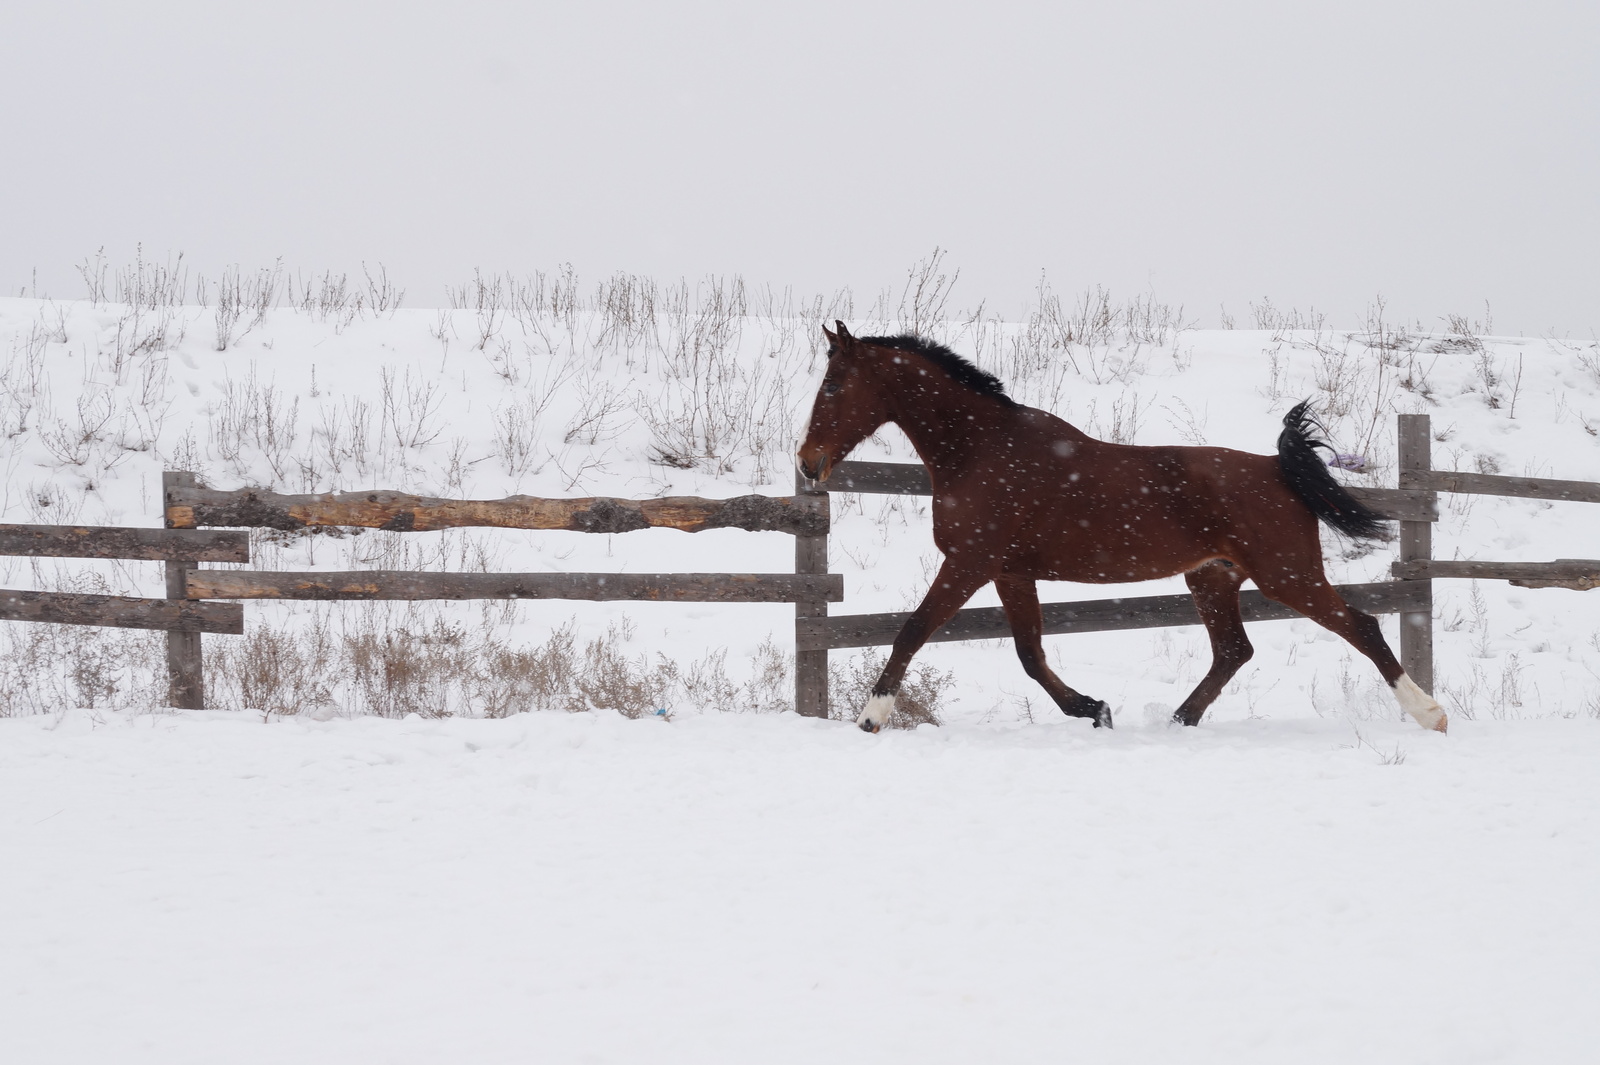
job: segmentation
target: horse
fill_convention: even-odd
[[[1303,401],[1286,414],[1275,457],[1216,447],[1127,445],[1096,440],[1053,414],[1015,402],[999,379],[941,345],[914,335],[854,337],[840,320],[834,332],[822,327],[829,345],[827,365],[797,459],[802,476],[819,483],[861,442],[888,422],[897,425],[909,439],[932,478],[934,540],[945,557],[926,595],[898,633],[889,658],[856,722],[864,731],[878,732],[888,719],[911,658],[984,583],[995,583],[1023,668],[1068,716],[1091,718],[1095,727],[1113,726],[1109,704],[1069,688],[1049,666],[1043,648],[1037,580],[1116,584],[1183,574],[1212,645],[1213,660],[1206,675],[1173,714],[1173,721],[1194,727],[1228,681],[1254,655],[1240,613],[1239,592],[1244,580],[1346,640],[1375,665],[1405,712],[1426,728],[1445,733],[1449,721],[1440,705],[1404,672],[1373,617],[1348,605],[1325,578],[1318,520],[1353,539],[1388,539],[1386,523],[1335,482],[1317,451],[1332,448],[1315,434],[1322,430]]]

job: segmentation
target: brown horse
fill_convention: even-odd
[[[1047,412],[1015,403],[997,379],[938,344],[913,336],[855,338],[837,321],[825,374],[797,460],[805,477],[825,481],[834,465],[881,425],[893,422],[907,435],[929,472],[933,487],[934,538],[945,559],[926,596],[898,634],[892,652],[857,723],[871,733],[883,727],[913,655],[984,583],[995,583],[1023,666],[1067,715],[1091,718],[1097,727],[1113,724],[1108,704],[1071,689],[1049,668],[1042,646],[1042,615],[1036,589],[1038,579],[1117,584],[1183,573],[1211,639],[1214,659],[1209,672],[1175,712],[1174,720],[1193,726],[1253,651],[1241,618],[1238,593],[1244,580],[1342,637],[1374,663],[1406,712],[1425,727],[1444,732],[1448,722],[1439,704],[1404,673],[1373,618],[1347,605],[1324,576],[1317,520],[1353,538],[1385,538],[1385,524],[1334,481],[1317,453],[1316,425],[1303,402],[1286,415],[1276,457],[1212,447],[1136,446],[1099,442]]]

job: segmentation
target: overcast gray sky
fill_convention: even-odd
[[[809,3],[20,3],[8,5],[0,32],[0,283],[13,295],[37,272],[41,292],[81,295],[73,265],[102,245],[114,261],[183,250],[199,270],[284,261],[303,270],[384,262],[408,290],[407,306],[431,306],[475,268],[530,271],[570,260],[587,279],[619,269],[670,277],[732,272],[809,291],[851,285],[863,296],[902,280],[907,266],[939,244],[963,270],[955,300],[1017,312],[1045,269],[1061,292],[1100,282],[1120,295],[1149,291],[1213,325],[1222,302],[1244,322],[1251,299],[1326,310],[1338,324],[1356,324],[1377,292],[1400,314],[1432,321],[1453,311],[1479,318],[1488,299],[1498,332],[1590,334],[1600,315],[1600,3],[1219,2]]]

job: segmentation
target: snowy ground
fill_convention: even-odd
[[[1442,738],[1406,722],[1368,664],[1308,621],[1251,626],[1257,653],[1195,731],[1162,724],[1209,663],[1204,633],[1190,629],[1048,638],[1047,648],[1067,682],[1114,705],[1114,734],[1062,720],[1023,675],[1008,640],[931,645],[917,660],[946,674],[941,727],[877,736],[780,712],[784,683],[756,683],[791,645],[788,606],[533,603],[410,607],[250,603],[245,637],[206,637],[216,711],[182,716],[159,710],[159,637],[9,623],[0,637],[0,1061],[1010,1061],[1581,1061],[1597,1046],[1596,759],[1600,754],[1600,594],[1439,581],[1436,614],[1438,692],[1453,726]],[[567,275],[461,290],[456,311],[374,309],[386,295],[237,277],[197,308],[148,262],[119,276],[94,303],[0,298],[0,521],[158,525],[160,471],[190,468],[211,485],[301,491],[383,487],[451,497],[789,493],[795,432],[820,375],[816,327],[837,312],[859,333],[892,331],[921,311],[749,293],[726,281],[674,289],[617,277],[590,294]],[[1042,295],[1019,321],[956,315],[925,328],[1001,375],[1016,395],[1110,439],[1270,449],[1285,408],[1312,396],[1341,450],[1370,460],[1350,484],[1393,485],[1395,413],[1430,413],[1437,467],[1600,481],[1600,345],[1494,335],[1486,322],[1332,329],[1314,316],[1256,308],[1254,329],[1178,330],[1148,303],[1095,323]],[[532,571],[787,571],[793,542],[780,534],[640,532],[617,536],[472,531],[254,540],[254,567]],[[564,625],[646,667],[700,677],[659,693],[668,717],[628,721],[585,694],[593,713],[537,712],[484,721],[491,705],[525,710],[513,676],[466,675],[392,703],[393,679],[346,653],[246,682],[248,655],[323,633],[334,648],[545,648]],[[832,568],[846,577],[845,614],[910,608],[935,565],[924,500],[835,496]],[[1533,562],[1595,555],[1592,505],[1447,496],[1435,556]],[[159,564],[0,560],[0,586],[163,595]],[[1326,542],[1337,581],[1383,580],[1394,553]],[[1177,579],[1137,587],[1045,587],[1046,600],[1177,592]],[[855,457],[910,460],[891,429]]]
[[[1591,720],[1457,723],[1448,739],[1395,724],[1301,721],[1102,731],[1052,718],[1030,726],[958,726],[868,737],[842,725],[780,716],[715,715],[635,721],[604,715],[530,714],[503,721],[273,720],[228,713],[136,717],[79,713],[0,721],[0,975],[0,1047],[7,1062],[549,1061],[554,1062],[1047,1062],[1581,1062],[1597,1046],[1600,850],[1600,725]]]

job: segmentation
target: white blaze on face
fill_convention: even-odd
[[[1438,703],[1418,686],[1408,675],[1402,674],[1398,679],[1393,689],[1401,708],[1425,728],[1442,732],[1447,732],[1447,716]]]
[[[879,731],[888,721],[895,703],[895,697],[891,695],[874,695],[869,698],[863,711],[856,722],[859,727],[874,732]]]

